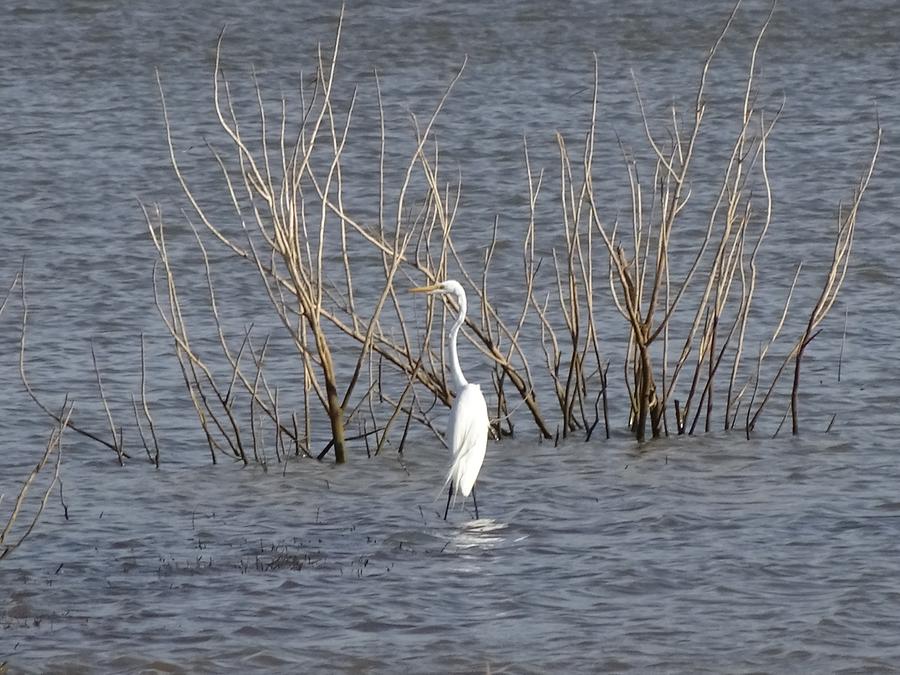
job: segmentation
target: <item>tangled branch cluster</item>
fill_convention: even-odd
[[[402,450],[412,426],[422,426],[441,438],[432,411],[453,401],[442,349],[448,308],[430,301],[420,317],[403,292],[411,284],[459,277],[482,310],[466,322],[464,336],[490,366],[495,436],[513,434],[516,407],[543,439],[611,430],[612,381],[620,382],[628,403],[628,429],[636,439],[741,427],[749,438],[783,379],[789,387],[792,428],[797,434],[801,361],[835,301],[846,274],[860,203],[873,171],[882,135],[878,127],[873,151],[846,205],[840,208],[830,264],[819,281],[820,289],[800,335],[783,335],[801,270],[798,266],[777,321],[762,327],[752,311],[762,269],[759,255],[772,223],[773,199],[767,167],[768,142],[779,115],[757,108],[757,57],[771,14],[762,26],[750,54],[738,113],[739,126],[716,184],[703,186],[717,196],[708,212],[690,208],[699,140],[706,116],[708,75],[737,7],[704,59],[692,107],[686,114],[674,109],[665,135],[655,132],[635,84],[647,150],[654,159],[646,180],[632,149],[619,144],[630,193],[626,223],[608,217],[594,175],[599,70],[596,61],[590,123],[577,150],[559,133],[558,239],[550,263],[536,254],[537,227],[547,174],[532,167],[527,144],[523,148],[529,212],[522,249],[522,294],[519,304],[499,304],[490,288],[491,267],[500,236],[499,219],[486,239],[480,267],[467,264],[453,238],[462,179],[445,177],[434,125],[465,65],[454,76],[426,124],[414,118],[415,146],[402,170],[390,169],[381,92],[377,87],[380,133],[377,211],[353,198],[346,157],[358,91],[342,99],[336,92],[341,25],[329,52],[319,47],[313,90],[301,89],[301,113],[296,121],[286,99],[273,114],[254,76],[255,114],[244,119],[222,65],[223,35],[217,45],[212,94],[224,148],[209,147],[234,217],[216,216],[191,183],[179,161],[164,96],[163,103],[170,159],[193,213],[187,218],[203,261],[209,309],[216,325],[216,347],[192,339],[161,208],[142,207],[159,258],[154,277],[158,310],[174,342],[176,357],[214,462],[222,455],[248,463],[299,455],[348,461],[348,445],[355,440],[376,455],[389,444]],[[210,247],[234,264],[254,268],[270,307],[297,355],[303,401],[289,405],[267,366],[271,337],[258,338],[249,326],[235,342],[224,324]],[[615,341],[606,342],[597,320],[599,302],[612,302],[626,340],[617,354]],[[755,355],[745,353],[749,328],[765,334]],[[699,237],[685,235],[685,222],[705,222]]]

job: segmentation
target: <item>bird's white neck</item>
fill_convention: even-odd
[[[456,294],[456,299],[459,305],[459,312],[456,320],[450,329],[449,334],[449,364],[453,380],[454,387],[456,388],[457,392],[468,384],[460,366],[457,347],[458,333],[465,320],[467,311],[467,301],[464,293],[462,294]]]

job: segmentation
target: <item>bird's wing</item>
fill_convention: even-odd
[[[468,496],[476,480],[484,458],[487,442],[489,422],[486,403],[478,385],[467,385],[460,392],[451,412],[449,430],[449,434],[453,456],[452,464],[445,483],[448,484],[452,481],[455,491],[464,496]]]

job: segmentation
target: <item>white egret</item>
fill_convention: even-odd
[[[445,509],[444,519],[446,519],[454,493],[467,497],[471,491],[475,508],[475,514],[478,519],[478,509],[474,486],[485,456],[489,425],[487,406],[479,384],[470,384],[463,375],[459,362],[457,343],[458,333],[466,318],[467,306],[466,294],[461,284],[453,279],[423,287],[411,288],[412,292],[447,295],[453,295],[459,308],[459,314],[449,331],[449,364],[456,396],[450,411],[446,435],[452,454],[452,462],[444,485],[449,485],[447,505]]]

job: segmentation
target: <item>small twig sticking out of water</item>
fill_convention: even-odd
[[[846,337],[849,310],[845,309],[845,318],[840,346],[838,366],[837,371],[837,380],[839,384],[841,382],[842,366],[842,361]]]
[[[17,273],[14,278],[12,282],[7,290],[2,302],[0,305],[0,314],[1,316],[8,303],[8,300],[17,283],[19,282],[20,277],[20,273]]]
[[[362,433],[364,437],[367,458],[371,458],[371,449],[369,444],[368,433],[368,420],[363,418],[362,423]]]
[[[274,422],[275,438],[274,446],[276,459],[278,463],[286,462],[286,456],[279,410],[278,401],[279,393],[279,389],[277,386],[274,391],[274,408],[275,418]]]
[[[588,428],[586,433],[585,442],[589,441],[594,431],[600,420],[600,406],[602,401],[606,438],[610,439],[610,433],[608,417],[607,386],[607,376],[610,363],[607,361],[605,368],[601,367],[600,373],[602,377],[601,382],[601,388],[597,395],[594,405],[595,413],[595,420]]]
[[[836,419],[836,414],[835,412],[832,416],[830,421],[825,430],[825,434],[829,433]]]
[[[145,344],[143,331],[140,336],[141,370],[141,411],[148,424],[153,446],[153,450],[151,451],[140,420],[140,414],[136,397],[132,393],[132,401],[136,425],[144,448],[150,462],[154,464],[156,468],[159,468],[160,456],[159,446],[154,424],[147,401],[146,384]]]
[[[65,501],[63,491],[63,480],[61,476],[58,478],[59,488],[59,493],[60,503],[63,509],[64,520],[68,521],[69,520],[67,503]]]
[[[407,476],[411,476],[411,474],[405,462],[404,463],[402,452],[398,452],[396,456],[398,462],[403,470]]]
[[[676,427],[678,435],[683,435],[685,432],[685,424],[683,414],[682,416],[681,404],[680,400],[676,398],[674,401]]]
[[[114,447],[120,466],[124,466],[124,455],[121,431],[117,432],[115,424],[105,395],[100,370],[97,361],[94,348],[93,340],[90,341],[90,350],[98,388],[99,395],[108,421],[112,438],[112,446]]]
[[[780,432],[780,431],[786,420],[788,415],[790,412],[791,408],[788,408],[782,417],[780,422],[773,435],[772,438],[776,438]]]

